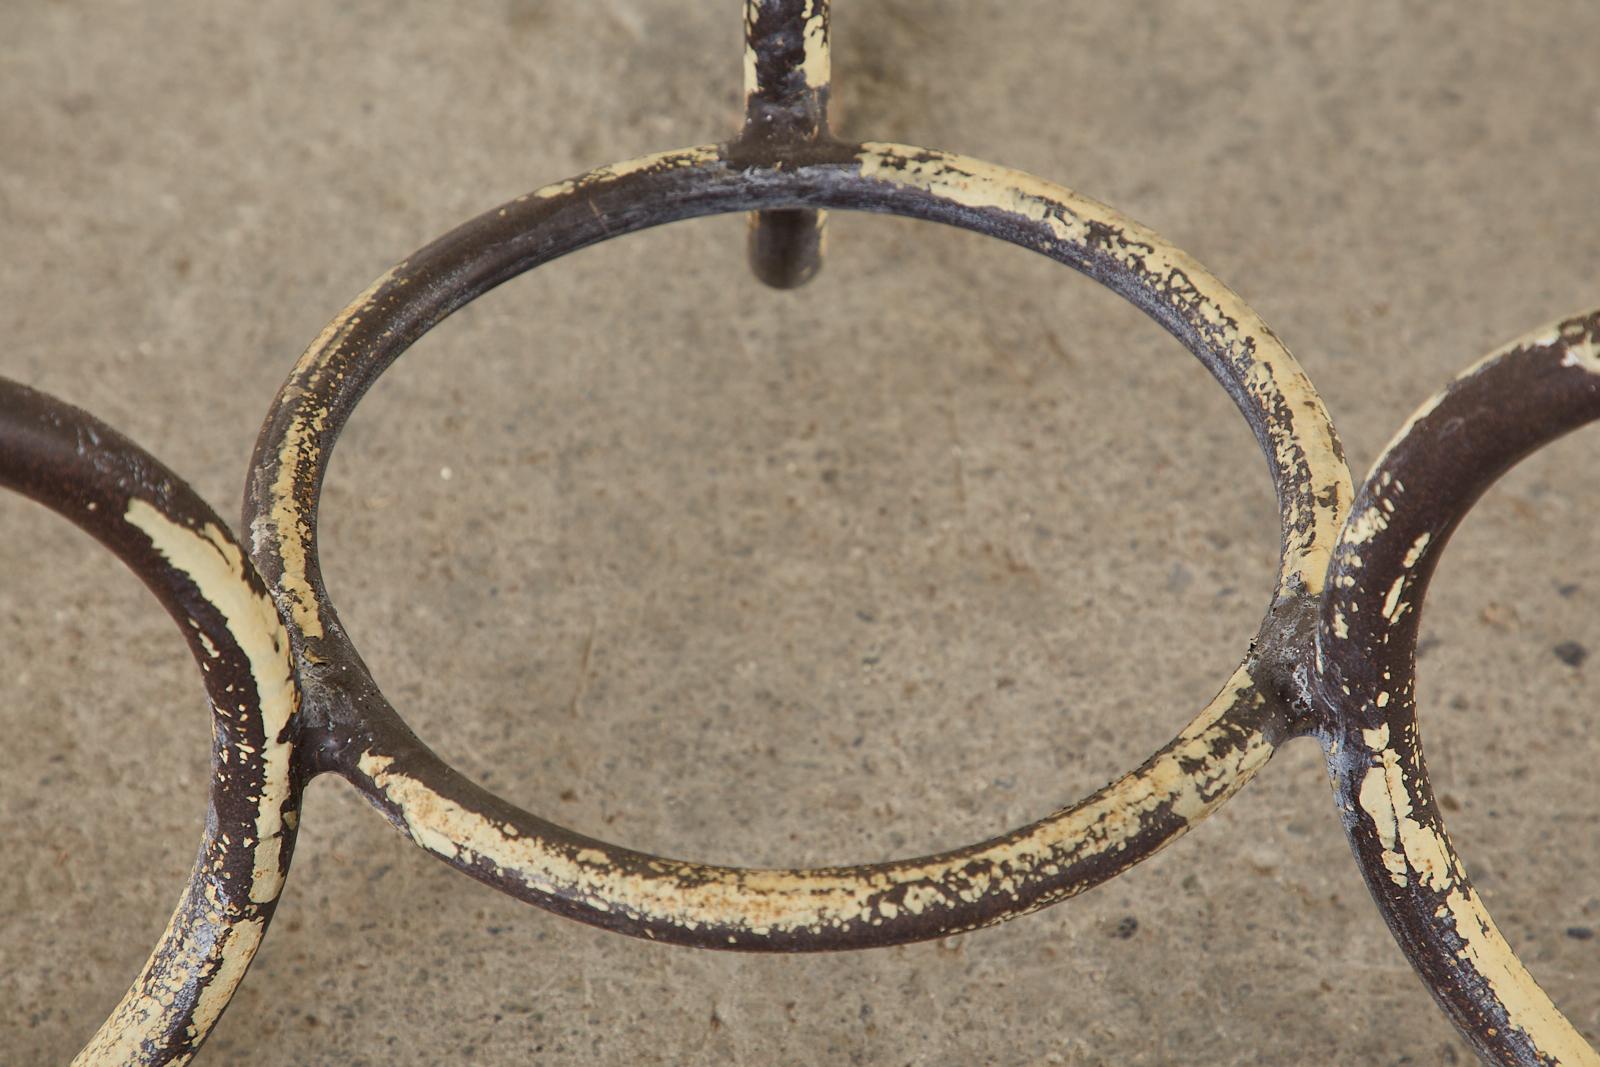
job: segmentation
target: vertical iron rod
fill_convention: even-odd
[[[827,104],[831,71],[828,0],[745,0],[745,73],[746,119],[740,142],[780,150],[829,139]],[[783,209],[750,213],[747,250],[752,269],[760,280],[777,289],[797,288],[809,280],[819,271],[825,239],[826,213],[818,210]]]

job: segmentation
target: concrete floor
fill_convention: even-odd
[[[324,564],[343,617],[388,695],[443,756],[530,809],[634,847],[722,862],[795,865],[889,858],[962,843],[1042,815],[1136,763],[1185,723],[1231,672],[1268,601],[1277,546],[1271,490],[1249,432],[1205,373],[1154,325],[1083,279],[998,242],[908,222],[836,215],[824,274],[798,294],[765,291],[743,270],[741,219],[695,221],[593,249],[497,290],[429,335],[369,396],[343,442],[324,498]],[[172,464],[226,515],[235,514],[257,425],[298,351],[390,262],[487,207],[593,165],[730,135],[740,108],[739,6],[676,0],[145,4],[14,1],[0,6],[0,372],[87,407]],[[1489,348],[1600,299],[1600,6],[1581,1],[1444,5],[887,0],[836,5],[835,93],[843,133],[951,148],[1044,175],[1120,207],[1198,257],[1263,313],[1324,392],[1358,476],[1416,403]],[[279,920],[201,1063],[1456,1064],[1470,1059],[1390,940],[1345,849],[1314,743],[1292,744],[1216,818],[1126,877],[1040,915],[943,943],[818,958],[731,957],[637,943],[530,910],[452,872],[397,836],[338,781],[316,782]],[[204,700],[178,634],[134,579],[65,522],[21,501],[4,505],[0,557],[6,745],[0,751],[1,1062],[64,1063],[114,1004],[162,927],[192,859],[207,772]],[[1447,554],[1425,624],[1423,732],[1453,833],[1496,918],[1556,1001],[1591,1038],[1600,1033],[1600,781],[1590,661],[1568,664],[1557,645],[1600,649],[1599,470],[1592,430],[1535,456],[1487,496]]]

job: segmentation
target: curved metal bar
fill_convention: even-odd
[[[771,160],[802,146],[830,139],[827,111],[831,74],[829,0],[746,0],[744,79],[746,99],[746,121],[736,149]],[[748,256],[753,271],[761,281],[777,289],[797,288],[812,279],[820,268],[826,235],[826,213],[815,209],[775,209],[749,215]]]
[[[706,947],[786,951],[852,948],[930,938],[1002,920],[1053,903],[1117,874],[1175,838],[1243,785],[1292,729],[1292,664],[1280,654],[1304,628],[1351,490],[1337,440],[1318,398],[1289,354],[1249,308],[1191,259],[1107,208],[1050,183],[978,161],[898,145],[828,145],[779,169],[736,165],[719,148],[697,148],[608,167],[519,198],[445,236],[384,275],[341,314],[304,355],[277,397],[259,439],[244,511],[254,557],[293,627],[318,769],[337,770],[415,842],[458,869],[527,901],[596,925],[646,937]],[[1279,591],[1252,654],[1194,721],[1149,761],[1091,797],[1014,833],[938,856],[849,868],[754,870],[694,864],[644,855],[574,833],[505,803],[456,774],[417,740],[377,690],[327,597],[317,560],[316,519],[320,488],[337,435],[366,389],[410,344],[447,315],[505,280],[588,244],[676,219],[750,209],[823,207],[885,212],[975,229],[1045,254],[1124,294],[1169,330],[1210,368],[1254,428],[1277,485],[1283,529]]]
[[[298,698],[287,636],[266,589],[224,524],[179,478],[134,444],[88,414],[36,391],[0,378],[0,486],[22,493],[58,512],[98,539],[142,579],[179,625],[203,674],[212,712],[212,766],[206,827],[192,874],[167,927],[135,983],[73,1063],[85,1066],[185,1062],[203,1042],[245,973],[270,921],[287,872],[296,831],[300,792],[292,767]]]
[[[1524,455],[1600,416],[1600,310],[1527,336],[1469,369],[1417,411],[1389,446],[1359,492],[1332,562],[1317,629],[1317,653],[1328,765],[1345,829],[1372,894],[1402,948],[1440,1006],[1487,1062],[1510,1064],[1600,1064],[1600,1058],[1539,988],[1491,920],[1450,840],[1429,783],[1416,722],[1415,653],[1422,603],[1442,549],[1474,501]]]

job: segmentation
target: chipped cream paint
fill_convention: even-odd
[[[1342,544],[1352,546],[1364,544],[1388,527],[1388,517],[1380,507],[1373,505],[1360,510],[1351,516],[1342,536]]]
[[[1600,1066],[1600,1054],[1594,1050],[1550,1000],[1519,960],[1465,879],[1460,861],[1442,827],[1430,826],[1414,817],[1415,800],[1406,780],[1420,781],[1421,769],[1407,764],[1391,744],[1388,723],[1361,733],[1378,762],[1364,773],[1358,796],[1361,807],[1373,821],[1382,851],[1382,861],[1394,885],[1405,888],[1413,872],[1420,885],[1444,895],[1444,903],[1431,918],[1448,921],[1462,947],[1456,955],[1481,977],[1506,1013],[1510,1026],[1522,1032],[1539,1053],[1558,1064]]]
[[[1476,971],[1505,1010],[1510,1026],[1523,1032],[1538,1052],[1554,1063],[1576,1067],[1600,1067],[1600,1056],[1557,1008],[1520,961],[1470,886],[1459,886],[1446,896],[1444,907],[1463,946],[1457,955]]]
[[[257,849],[247,894],[251,905],[274,901],[284,884],[280,864],[283,829],[293,827],[282,810],[291,797],[289,724],[298,707],[298,692],[290,666],[288,637],[269,597],[249,586],[247,565],[238,546],[212,523],[197,530],[174,521],[137,497],[129,502],[124,521],[142,532],[173,569],[186,575],[222,616],[247,665],[257,692],[266,742],[260,757],[263,789],[254,798],[256,835],[240,844]],[[225,903],[207,870],[220,867],[219,852],[233,847],[231,836],[223,832],[208,843],[184,895],[140,975],[96,1034],[72,1062],[79,1067],[110,1067],[142,1060],[144,1048],[165,1040],[176,1021],[188,1015],[186,1036],[192,1048],[204,1038],[230,999],[262,939],[266,920],[244,917],[241,903]],[[203,983],[191,1009],[180,1000],[197,981]],[[165,1061],[175,1064],[189,1063],[191,1051]],[[203,643],[207,655],[215,659],[218,649],[208,640]],[[240,743],[241,755],[251,755],[253,747]],[[215,712],[226,717],[228,709],[214,704]],[[225,749],[218,756],[229,763]]]
[[[1540,348],[1549,347],[1562,341],[1562,327],[1566,325],[1569,320],[1559,320],[1538,331],[1525,336],[1525,343],[1530,347]]]
[[[803,35],[805,43],[804,56],[800,67],[806,86],[812,89],[819,89],[828,85],[831,77],[831,60],[828,35],[829,31],[829,0],[814,0],[805,23]]]
[[[1205,323],[1208,343],[1218,348],[1254,405],[1266,415],[1274,469],[1295,486],[1280,496],[1285,542],[1279,593],[1321,591],[1331,552],[1353,495],[1349,476],[1323,403],[1298,364],[1253,310],[1191,257],[1103,204],[1031,175],[978,160],[891,143],[865,143],[858,157],[862,177],[915,188],[966,207],[1001,210],[1045,226],[1059,241],[1082,246],[1089,245],[1093,226],[1105,226],[1120,239],[1105,250],[1124,266],[1148,279],[1151,290],[1171,303],[1181,302]]]
[[[653,169],[662,170],[698,167],[721,159],[720,149],[714,145],[703,145],[645,155],[632,160],[596,168],[576,177],[545,186],[518,198],[519,202],[531,199],[547,200],[570,195],[581,190],[605,185],[637,173]]]
[[[1405,590],[1406,576],[1402,574],[1395,579],[1387,593],[1381,611],[1382,616],[1392,624],[1396,622],[1407,606],[1401,599]]]
[[[72,1061],[72,1067],[118,1067],[137,1062],[143,1048],[164,1038],[168,1028],[165,1024],[179,994],[190,976],[204,965],[204,958],[191,941],[179,939],[175,931],[179,913],[175,913],[140,975],[97,1032]],[[162,949],[171,945],[172,956],[164,955]],[[171,1062],[183,1064],[190,1057],[184,1056]]]
[[[1412,569],[1424,554],[1431,539],[1431,533],[1424,532],[1417,537],[1403,560],[1402,565],[1405,569]],[[1355,565],[1359,565],[1359,558],[1353,561]]]
[[[914,915],[997,897],[1017,899],[1027,883],[1058,874],[1069,864],[1124,849],[1152,813],[1166,805],[1186,826],[1204,816],[1244,784],[1268,760],[1273,748],[1258,732],[1241,739],[1227,712],[1261,703],[1243,666],[1204,713],[1146,766],[1121,778],[1105,792],[974,854],[960,853],[857,871],[735,869],[660,860],[650,863],[659,877],[640,877],[620,870],[602,850],[558,847],[468,808],[394,768],[391,757],[369,750],[360,758],[360,770],[400,813],[414,842],[458,866],[481,862],[521,878],[536,894],[574,897],[598,912],[622,911],[693,931],[706,927],[727,927],[760,936],[879,924],[904,912]],[[1082,886],[1071,885],[1034,907],[1070,895]],[[892,890],[900,895],[898,902],[882,899]]]
[[[291,668],[288,638],[270,597],[254,591],[246,579],[247,565],[237,544],[211,523],[197,531],[173,521],[145,501],[136,498],[130,501],[125,520],[144,533],[173,568],[187,575],[201,593],[223,616],[236,643],[245,655],[257,693],[266,743],[261,755],[263,793],[255,798],[258,847],[250,897],[259,904],[276,899],[284,881],[279,862],[283,831],[282,810],[289,799],[291,746],[286,731],[298,705],[298,691]]]
[[[1399,886],[1406,886],[1408,879],[1406,862],[1398,847],[1399,832],[1397,811],[1389,796],[1389,771],[1392,757],[1397,763],[1397,757],[1387,748],[1389,727],[1385,723],[1376,730],[1363,731],[1368,746],[1383,753],[1383,774],[1371,769],[1364,775],[1358,795],[1358,802],[1374,823],[1381,849],[1382,861],[1392,880]]]
[[[1425,822],[1415,816],[1424,773],[1414,749],[1406,761],[1389,742],[1388,727],[1362,732],[1377,761],[1361,779],[1357,799],[1375,827],[1384,867],[1396,887],[1407,887],[1414,876],[1418,885],[1443,895],[1443,903],[1426,919],[1437,934],[1452,933],[1461,946],[1455,951],[1456,963],[1475,971],[1505,1013],[1509,1027],[1521,1033],[1544,1062],[1600,1066],[1600,1056],[1557,1009],[1516,956],[1473,891],[1442,824]],[[1404,445],[1413,427],[1437,410],[1460,385],[1502,360],[1523,352],[1565,345],[1560,364],[1600,374],[1600,348],[1586,328],[1571,330],[1574,320],[1567,320],[1529,335],[1479,360],[1418,408],[1389,442],[1369,475],[1384,489],[1404,490],[1385,469],[1393,452]],[[1363,543],[1388,526],[1383,505],[1389,501],[1376,501],[1352,519],[1341,540],[1351,546]],[[1409,572],[1423,559],[1430,545],[1431,534],[1423,533],[1414,540],[1401,565]],[[1383,614],[1393,622],[1406,608],[1398,598],[1407,576],[1400,575],[1386,597]],[[1448,951],[1436,942],[1407,951]],[[1379,695],[1378,706],[1385,706],[1387,692]],[[1491,1028],[1487,1037],[1502,1042]]]
[[[327,406],[308,412],[296,406],[279,442],[270,508],[253,521],[251,534],[254,557],[260,558],[270,532],[282,571],[276,582],[279,593],[287,600],[290,616],[304,635],[313,639],[323,636],[319,605],[308,578],[308,559],[312,534],[311,521],[297,502],[293,490],[301,462],[314,466],[321,454],[321,434],[328,411]],[[291,371],[290,382],[301,381],[301,396],[314,390],[329,363],[339,352],[351,328],[372,305],[376,294],[395,278],[403,263],[383,273],[323,329]]]
[[[1593,374],[1600,374],[1600,342],[1586,336],[1566,341],[1566,350],[1560,363],[1564,366],[1579,368]]]
[[[175,1066],[190,1063],[195,1049],[206,1036],[237,989],[264,935],[265,921],[258,919],[239,922],[227,928],[202,952],[191,939],[175,943],[176,913],[138,980],[93,1037],[72,1061],[72,1067],[118,1067],[142,1061],[143,1050],[166,1039],[173,1010],[180,1008],[179,998],[197,976],[207,982],[193,1005],[185,1035],[191,1049],[165,1062]],[[163,958],[161,948],[172,943],[174,952]],[[206,918],[215,923],[223,917],[214,912]]]
[[[321,638],[324,632],[320,616],[320,606],[308,579],[308,559],[311,527],[293,495],[297,463],[303,459],[314,460],[321,451],[317,443],[328,409],[324,407],[307,417],[298,412],[284,434],[278,457],[279,466],[273,488],[273,506],[270,512],[272,523],[277,535],[277,548],[282,570],[277,583],[287,599],[291,616],[299,629],[306,637]]]
[[[190,1039],[197,1039],[208,1033],[222,1013],[242,979],[264,936],[265,924],[264,919],[254,919],[234,925],[229,931],[216,967],[196,1003],[189,1031]]]
[[[1389,725],[1384,724],[1377,728],[1363,731],[1363,739],[1374,752],[1378,763],[1366,771],[1359,787],[1358,802],[1373,821],[1379,837],[1384,865],[1396,885],[1406,887],[1410,871],[1415,873],[1420,884],[1436,892],[1446,891],[1454,885],[1459,864],[1441,832],[1416,818],[1413,796],[1407,786],[1407,778],[1420,779],[1420,768],[1407,765],[1400,752],[1390,744]]]
[[[831,59],[829,43],[829,0],[816,0],[810,6],[810,14],[805,18],[802,33],[804,44],[803,54],[799,67],[806,87],[813,90],[827,87],[831,77]],[[746,0],[744,16],[747,42],[743,55],[744,92],[747,100],[760,92],[756,50],[750,42],[757,19],[763,6],[761,0]]]

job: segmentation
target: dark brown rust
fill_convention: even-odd
[[[84,412],[18,384],[0,378],[0,486],[24,494],[67,518],[105,545],[146,584],[177,624],[200,668],[212,709],[212,769],[205,829],[191,876],[164,935],[136,983],[79,1059],[86,1063],[162,1064],[193,1054],[226,1004],[272,916],[293,848],[302,782],[285,776],[289,753],[275,766],[272,756],[293,743],[293,722],[268,735],[260,685],[292,681],[285,636],[272,612],[265,588],[221,521],[182,480],[137,446]],[[277,643],[278,679],[260,677],[264,640]],[[257,599],[266,612],[261,620],[226,613],[241,597]],[[232,584],[207,566],[237,564]],[[192,536],[199,565],[182,552],[186,537]],[[279,825],[263,848],[262,821]]]
[[[829,0],[745,0],[746,118],[733,154],[743,151],[769,158],[791,157],[796,149],[830,139],[827,111],[829,88]],[[815,209],[758,211],[750,216],[748,255],[752,270],[761,281],[777,289],[797,288],[814,277],[820,268],[825,232],[825,216]]]
[[[1486,1061],[1508,1064],[1572,1062],[1590,1050],[1541,993],[1491,923],[1451,842],[1428,780],[1416,718],[1415,657],[1423,601],[1443,548],[1476,500],[1509,468],[1533,451],[1600,416],[1600,316],[1599,312],[1569,320],[1507,349],[1465,372],[1425,407],[1386,452],[1360,490],[1330,570],[1317,631],[1318,687],[1329,770],[1350,844],[1383,917],[1435,999]]]

